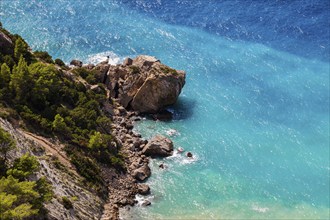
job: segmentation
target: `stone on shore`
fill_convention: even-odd
[[[143,181],[151,175],[151,172],[149,166],[146,164],[142,166],[141,167],[136,169],[132,172],[132,176],[136,179],[140,181]]]
[[[138,187],[138,193],[142,195],[148,195],[150,192],[150,187],[146,184],[139,184]]]
[[[173,142],[168,138],[164,136],[160,135],[157,135],[151,139],[145,146],[141,152],[147,156],[156,157],[167,157],[173,155]]]
[[[140,205],[144,207],[146,206],[150,206],[151,204],[152,203],[148,200],[144,200],[142,204]]]

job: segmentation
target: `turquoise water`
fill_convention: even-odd
[[[330,176],[329,153],[329,4],[324,1],[294,1],[287,3],[279,1],[275,3],[242,1],[213,2],[207,1],[97,1],[33,1],[2,1],[0,14],[3,25],[9,30],[22,35],[34,49],[48,50],[53,57],[59,57],[68,62],[74,57],[88,62],[101,59],[110,54],[114,63],[129,55],[146,54],[158,57],[162,62],[175,68],[187,71],[187,81],[177,104],[169,108],[175,114],[172,122],[159,122],[144,120],[135,127],[146,139],[158,133],[166,135],[173,128],[178,134],[172,137],[176,147],[180,146],[194,154],[194,160],[189,160],[182,155],[175,155],[162,161],[169,167],[165,170],[158,170],[159,160],[152,160],[151,165],[153,173],[148,182],[153,190],[149,198],[153,204],[148,208],[134,207],[126,217],[136,219],[248,219],[329,219],[329,180]],[[276,19],[269,21],[269,15]]]

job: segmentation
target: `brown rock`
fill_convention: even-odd
[[[136,179],[142,181],[149,177],[151,174],[151,173],[150,169],[148,165],[145,165],[141,166],[141,167],[137,169],[132,172],[132,176]]]
[[[160,135],[157,135],[151,139],[145,146],[142,151],[145,155],[153,157],[164,157],[171,156],[173,153],[173,142],[168,138],[164,136]]]
[[[143,113],[155,113],[167,106],[175,103],[185,83],[185,73],[182,71],[177,71],[170,68],[160,63],[155,63],[151,66],[154,67],[146,75],[144,82],[135,93],[133,98],[130,104],[133,110]]]
[[[152,118],[155,120],[165,121],[169,121],[172,120],[173,116],[174,115],[170,112],[166,110],[161,110],[161,111],[155,114],[152,114]]]
[[[0,51],[1,53],[6,55],[10,55],[14,54],[14,45],[11,39],[5,34],[1,31],[0,32]]]
[[[148,195],[150,192],[150,187],[146,184],[138,184],[138,193],[142,195]]]
[[[107,79],[105,83],[110,90],[110,93],[113,98],[118,98],[119,103],[125,108],[129,108],[140,113],[155,113],[167,106],[175,103],[185,83],[185,74],[183,71],[179,71],[172,69],[165,65],[160,63],[160,61],[153,57],[147,56],[138,56],[133,60],[130,66],[131,61],[127,59],[122,66],[110,67]]]
[[[160,63],[160,61],[154,57],[145,55],[141,55],[137,57],[133,60],[132,65],[142,68],[144,67],[149,69],[153,64],[157,62]]]
[[[70,63],[70,65],[77,66],[78,67],[82,67],[83,64],[82,61],[76,60],[72,60]]]
[[[123,63],[124,66],[127,66],[132,65],[133,61],[132,59],[128,57],[128,58],[125,59]]]
[[[141,205],[145,207],[146,206],[150,206],[151,204],[151,202],[147,200],[145,200]]]

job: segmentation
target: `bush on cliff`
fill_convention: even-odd
[[[42,205],[53,197],[52,187],[44,177],[39,178],[37,181],[28,181],[29,177],[37,171],[39,167],[39,164],[34,156],[26,154],[21,157],[16,159],[13,164],[13,165],[7,168],[4,163],[2,166],[3,172],[0,172],[0,219],[13,219],[34,218],[41,217],[45,212],[45,210]],[[3,157],[12,149],[15,147],[15,143],[9,133],[0,128],[0,143]],[[1,164],[4,161],[0,161]],[[5,143],[6,146],[2,145]]]
[[[27,44],[19,35],[12,35],[3,29],[0,30],[7,34],[15,44],[15,50],[13,55],[2,56],[1,61],[0,84],[0,103],[13,109],[24,121],[27,128],[45,135],[51,136],[55,135],[70,147],[64,149],[71,149],[67,152],[80,174],[93,184],[102,184],[102,179],[100,174],[96,171],[100,169],[100,163],[119,167],[123,165],[121,157],[118,153],[116,145],[112,140],[110,129],[111,121],[102,110],[103,104],[107,99],[106,91],[100,86],[98,90],[94,91],[86,88],[83,83],[73,80],[65,73],[66,69],[58,69],[53,62],[49,53],[38,51],[32,54]],[[99,76],[98,72],[88,70],[84,68],[76,68],[75,73],[85,79],[91,84],[95,84]],[[99,132],[102,138],[102,147],[89,147],[91,137]],[[65,64],[59,60],[55,61],[60,67]],[[8,81],[8,74],[10,77]]]

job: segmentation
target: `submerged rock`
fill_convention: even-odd
[[[145,207],[146,206],[150,206],[151,204],[152,203],[148,200],[144,200],[142,204],[140,205]]]
[[[151,139],[145,146],[142,151],[142,153],[148,156],[155,157],[167,157],[173,155],[173,142],[168,138],[164,136],[160,135],[157,135]]]

